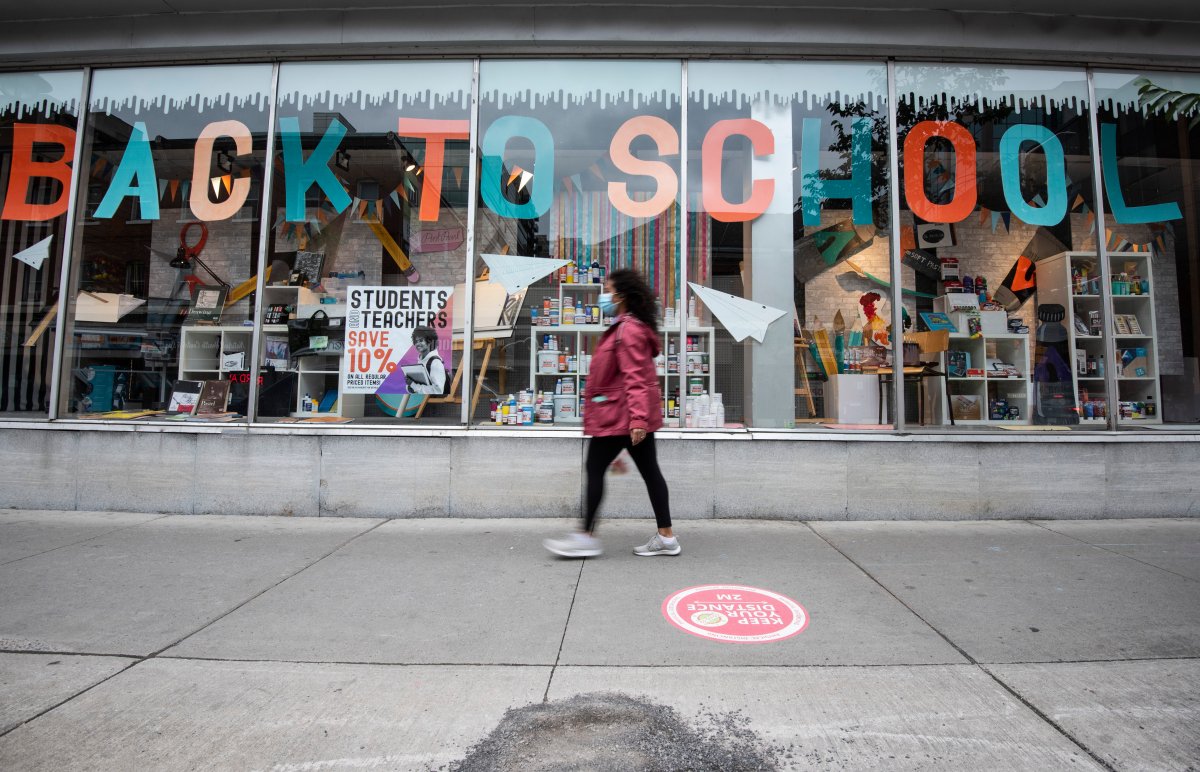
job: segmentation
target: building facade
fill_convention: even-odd
[[[811,3],[386,4],[336,8],[130,2],[48,20],[36,9],[15,9],[0,36],[0,233],[3,258],[0,418],[7,481],[0,506],[313,515],[548,516],[578,511],[589,355],[609,323],[597,302],[607,272],[630,267],[645,275],[659,299],[664,459],[682,517],[1076,517],[1186,515],[1198,510],[1200,291],[1200,13],[1184,2],[1154,1],[1132,13],[1114,3],[1019,4],[997,14],[970,2],[928,11],[876,2],[852,13]],[[614,516],[645,511],[637,485],[620,483],[607,507]]]

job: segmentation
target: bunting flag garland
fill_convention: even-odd
[[[214,195],[218,195],[220,191],[221,181],[220,177],[214,177],[210,179],[210,183],[213,190]]]
[[[1095,234],[1095,217],[1094,213],[1089,212],[1087,215],[1088,233],[1089,236]]]
[[[230,193],[232,189],[232,174],[221,175],[221,181],[226,193]]]
[[[602,182],[606,182],[606,181],[598,164],[594,163],[589,167],[589,170],[596,178]]]
[[[1012,216],[1011,212],[1004,212],[1001,214],[1001,218],[1005,227],[1006,232],[1010,232],[1011,228],[1011,220]]]
[[[159,179],[158,184],[159,200],[163,199],[165,195],[166,189],[168,185],[168,180],[163,179]]]
[[[979,223],[980,227],[986,224],[989,218],[992,214],[991,210],[985,207],[980,206],[980,210]]]
[[[1082,194],[1077,194],[1071,208],[1072,211],[1078,211],[1082,207],[1086,208],[1084,205],[1084,200]]]
[[[517,190],[522,192],[532,178],[533,174],[526,171],[522,171],[520,175],[520,183]]]
[[[457,188],[462,186],[463,171],[463,167],[453,167],[452,170],[456,183]]]
[[[397,209],[400,209],[401,207],[399,194],[394,190],[389,193],[389,197],[392,202]]]
[[[180,184],[180,180],[171,180],[169,183],[169,187],[171,195],[170,201],[174,201],[176,198],[179,190]]]
[[[995,234],[999,223],[1000,223],[1003,213],[994,211],[990,212],[991,224],[991,232]]]
[[[513,182],[515,180],[523,175],[524,171],[521,167],[514,167],[510,175],[507,180],[506,185],[511,185]]]

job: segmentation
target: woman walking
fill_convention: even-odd
[[[657,463],[654,432],[662,426],[662,397],[654,358],[660,353],[653,293],[638,273],[623,268],[609,274],[599,301],[603,315],[616,315],[616,322],[603,334],[591,361],[584,399],[584,433],[590,436],[586,461],[587,486],[585,511],[580,530],[561,539],[547,539],[543,545],[554,554],[566,557],[592,557],[602,554],[601,541],[595,536],[596,514],[602,498],[605,472],[622,450],[628,450],[645,482],[656,519],[658,532],[645,544],[633,549],[638,556],[679,555],[682,549],[674,535],[670,518],[668,489]]]

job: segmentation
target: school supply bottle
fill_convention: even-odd
[[[302,405],[302,412],[313,412],[313,401],[311,397],[311,394],[306,392],[303,398]]]

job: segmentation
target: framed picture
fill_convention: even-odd
[[[200,322],[215,322],[219,321],[223,311],[228,288],[223,286],[198,285],[193,295],[187,318],[190,323]]]

